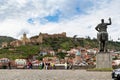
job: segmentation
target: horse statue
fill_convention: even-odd
[[[111,25],[111,18],[109,18],[109,23],[104,23],[104,19],[101,19],[101,23],[96,26],[95,29],[99,32],[97,34],[97,38],[99,42],[99,52],[107,52],[107,48],[108,36],[107,29],[107,25]]]

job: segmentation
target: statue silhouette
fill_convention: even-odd
[[[111,23],[111,18],[109,18],[109,23],[104,23],[104,19],[101,19],[101,23],[96,26],[95,29],[98,31],[97,38],[99,42],[99,52],[107,52],[107,46],[108,36],[107,29],[107,25],[111,25],[112,21]]]

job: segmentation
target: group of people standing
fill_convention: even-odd
[[[40,62],[40,69],[46,69],[46,70],[50,69],[54,69],[55,67],[54,63],[46,62]]]

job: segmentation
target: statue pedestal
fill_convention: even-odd
[[[112,55],[110,53],[106,52],[99,52],[96,56],[96,68],[112,68]]]

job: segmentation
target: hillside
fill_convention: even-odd
[[[87,38],[76,38],[76,39],[69,37],[65,37],[67,38],[44,38],[43,43],[41,44],[30,44],[17,47],[13,48],[6,48],[0,49],[0,58],[5,57],[7,57],[11,59],[22,58],[28,58],[34,55],[39,55],[39,52],[42,50],[50,49],[51,51],[51,49],[57,52],[58,49],[70,50],[71,48],[80,46],[81,47],[90,49],[91,48],[98,48],[98,41],[95,39],[90,39],[89,37]],[[113,50],[120,51],[120,42],[118,42],[108,41],[108,49]],[[0,42],[5,41],[9,42],[13,40],[16,40],[10,37],[0,37]]]
[[[63,49],[68,50],[72,47],[77,47],[78,46],[86,48],[98,48],[99,47],[98,43],[99,44],[97,40],[98,39],[90,39],[89,37],[87,38],[77,38],[75,39],[71,37],[66,37],[68,38],[48,38],[44,39],[44,41],[42,45],[44,45],[42,46],[46,45],[53,48],[55,50],[59,49],[59,48]],[[111,50],[114,50],[119,51],[120,49],[120,42],[108,41],[107,48]]]
[[[17,40],[11,37],[5,36],[0,36],[0,47],[3,41],[4,42],[10,42],[15,40]]]

